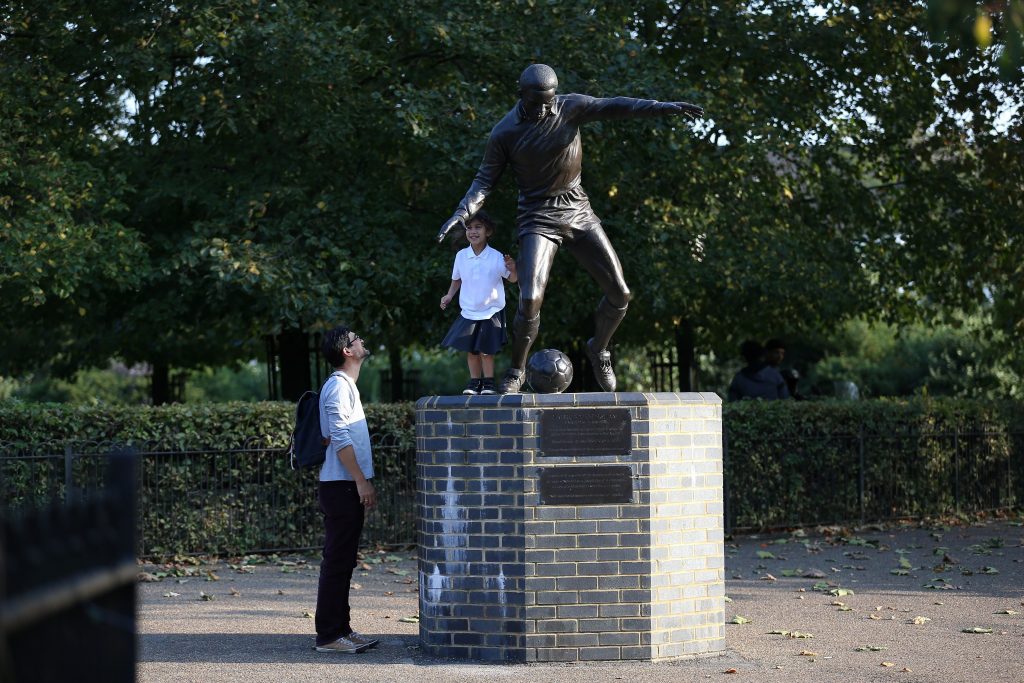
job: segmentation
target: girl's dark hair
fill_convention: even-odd
[[[466,220],[466,225],[475,220],[483,223],[488,232],[492,235],[497,231],[497,222],[488,214],[484,210],[480,210],[470,218]],[[469,243],[465,235],[465,231],[452,230],[450,240],[450,244],[455,251],[465,248]]]
[[[497,225],[494,219],[488,214],[484,210],[480,210],[466,222],[467,226],[474,221],[478,221],[484,224],[485,228],[492,234],[496,231]]]

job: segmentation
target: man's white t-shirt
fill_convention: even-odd
[[[502,254],[488,245],[477,256],[471,246],[457,252],[452,274],[452,280],[461,280],[459,299],[462,316],[470,320],[486,320],[505,308],[506,303],[503,279],[512,275],[505,266]]]

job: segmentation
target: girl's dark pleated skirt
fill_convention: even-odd
[[[461,315],[455,321],[442,342],[442,346],[469,353],[480,353],[488,355],[495,355],[508,340],[505,321],[504,310],[500,310],[487,320],[470,320]]]

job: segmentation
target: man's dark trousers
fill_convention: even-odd
[[[320,571],[315,620],[317,645],[324,645],[351,633],[349,597],[352,574],[356,565],[359,542],[364,521],[364,507],[361,503],[355,483],[350,481],[321,481],[319,485],[319,502],[325,525],[325,543]]]

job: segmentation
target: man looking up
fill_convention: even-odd
[[[371,481],[374,475],[369,433],[356,382],[363,362],[370,354],[363,339],[342,325],[332,329],[323,336],[322,354],[334,369],[320,392],[320,421],[322,437],[330,440],[325,461],[320,470],[318,498],[325,525],[325,542],[320,572],[315,619],[317,651],[354,654],[375,646],[378,641],[353,631],[350,621],[349,591],[366,510],[376,506],[376,492]]]
[[[523,384],[525,362],[539,329],[539,315],[553,260],[562,243],[600,286],[604,295],[596,308],[594,336],[586,343],[586,351],[602,391],[615,391],[616,380],[607,348],[611,338],[625,314],[631,296],[617,256],[581,185],[582,150],[579,126],[591,121],[655,117],[680,114],[692,119],[703,115],[702,107],[682,102],[662,102],[624,97],[598,98],[578,94],[556,95],[558,80],[551,67],[537,63],[524,69],[519,80],[519,101],[490,132],[482,163],[471,186],[451,218],[442,227],[438,235],[439,243],[457,224],[461,229],[483,204],[507,167],[511,167],[519,189],[517,220],[519,251],[517,262],[520,290],[518,309],[513,322],[510,367],[499,386],[499,393],[517,393]]]

